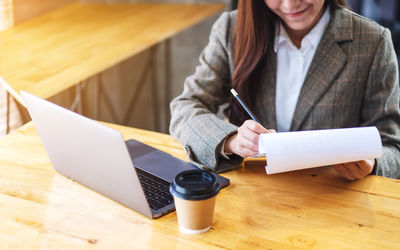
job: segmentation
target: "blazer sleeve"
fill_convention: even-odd
[[[183,93],[174,99],[173,99],[170,105],[171,111],[170,134],[175,138],[183,145],[192,163],[203,169],[209,169],[218,172],[230,170],[240,165],[243,159],[236,155],[232,155],[226,160],[220,153],[220,148],[225,138],[230,135],[236,133],[238,127],[220,118],[216,115],[221,105],[229,103],[231,83],[231,71],[230,73],[231,58],[228,51],[231,45],[231,14],[224,12],[213,26],[210,35],[208,44],[200,55],[199,63],[194,74],[185,79]]]
[[[382,139],[383,149],[383,154],[381,158],[376,159],[376,164],[373,171],[376,175],[394,178],[400,178],[400,125],[399,94],[398,68],[396,55],[391,38],[389,29],[384,29],[381,35],[381,38],[378,45],[370,68],[361,116],[361,126],[376,126],[380,133]]]

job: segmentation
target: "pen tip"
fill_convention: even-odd
[[[238,94],[232,87],[231,92],[234,96],[238,95]]]

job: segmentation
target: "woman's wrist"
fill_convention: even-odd
[[[222,152],[227,155],[229,154],[233,154],[234,152],[232,150],[231,145],[232,141],[237,135],[237,133],[231,135],[227,137],[226,138],[224,144],[222,148]]]
[[[226,159],[229,159],[229,156],[233,154],[231,153],[229,153],[225,151],[225,148],[226,142],[231,135],[229,136],[227,136],[223,141],[221,146],[219,150],[220,155]]]

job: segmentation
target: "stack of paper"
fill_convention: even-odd
[[[373,158],[379,158],[382,154],[382,144],[379,132],[376,127],[361,127],[357,128],[335,129],[293,132],[261,134],[259,138],[259,153],[266,153],[267,163],[266,170],[268,174],[272,174],[289,171],[316,167],[335,164],[363,160]]]

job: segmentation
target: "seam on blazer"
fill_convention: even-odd
[[[206,144],[209,148],[213,149],[212,148],[208,143],[208,142],[201,137],[197,132],[190,124],[189,122],[188,125],[191,130],[192,132],[193,130],[193,134],[195,134],[200,140],[201,141],[205,143],[205,146]],[[211,165],[208,157],[205,157],[208,165],[211,166],[212,164]],[[199,156],[194,154],[194,152],[192,153],[196,156],[194,157],[201,161],[201,159],[199,159]]]
[[[373,51],[374,51],[372,59],[368,68],[368,72],[370,72],[370,74],[373,74],[372,70],[372,66],[375,60],[378,55],[378,53],[377,52],[382,43],[384,39],[383,38],[385,30],[386,29],[382,29],[380,34],[379,35],[379,39],[375,48]],[[367,85],[369,80],[370,82],[371,80],[371,87],[370,85],[371,91],[368,91],[370,92],[365,94],[373,95],[372,94],[374,87],[374,85],[373,87],[375,81],[372,81],[374,80],[369,78],[375,78],[375,74],[373,75],[368,77],[367,80]],[[372,96],[368,96],[369,98]],[[365,95],[364,98],[365,100]],[[364,101],[363,99],[362,101]],[[371,112],[370,110],[369,112]]]
[[[360,79],[359,74],[360,74],[359,67],[360,62],[359,61],[360,56],[362,52],[361,49],[361,42],[358,43],[358,48],[356,66],[357,78],[357,82],[359,81],[358,79]],[[359,41],[362,41],[362,37],[364,24],[363,22],[359,22]],[[359,123],[361,120],[361,116],[362,104],[361,106],[359,114],[358,121]],[[365,96],[364,94],[361,101],[361,103],[363,103],[364,102]],[[355,90],[353,88],[353,96]],[[354,19],[352,16],[352,18],[354,24]],[[370,66],[370,68],[372,64],[371,62]],[[366,87],[363,88],[366,89]],[[364,92],[365,94],[365,89]],[[354,30],[353,31],[354,33]]]
[[[201,141],[205,142],[206,145],[210,148],[212,148],[208,143],[207,141],[203,139],[203,137],[199,135],[195,129],[189,124],[191,123],[186,123],[188,126],[193,132]]]

